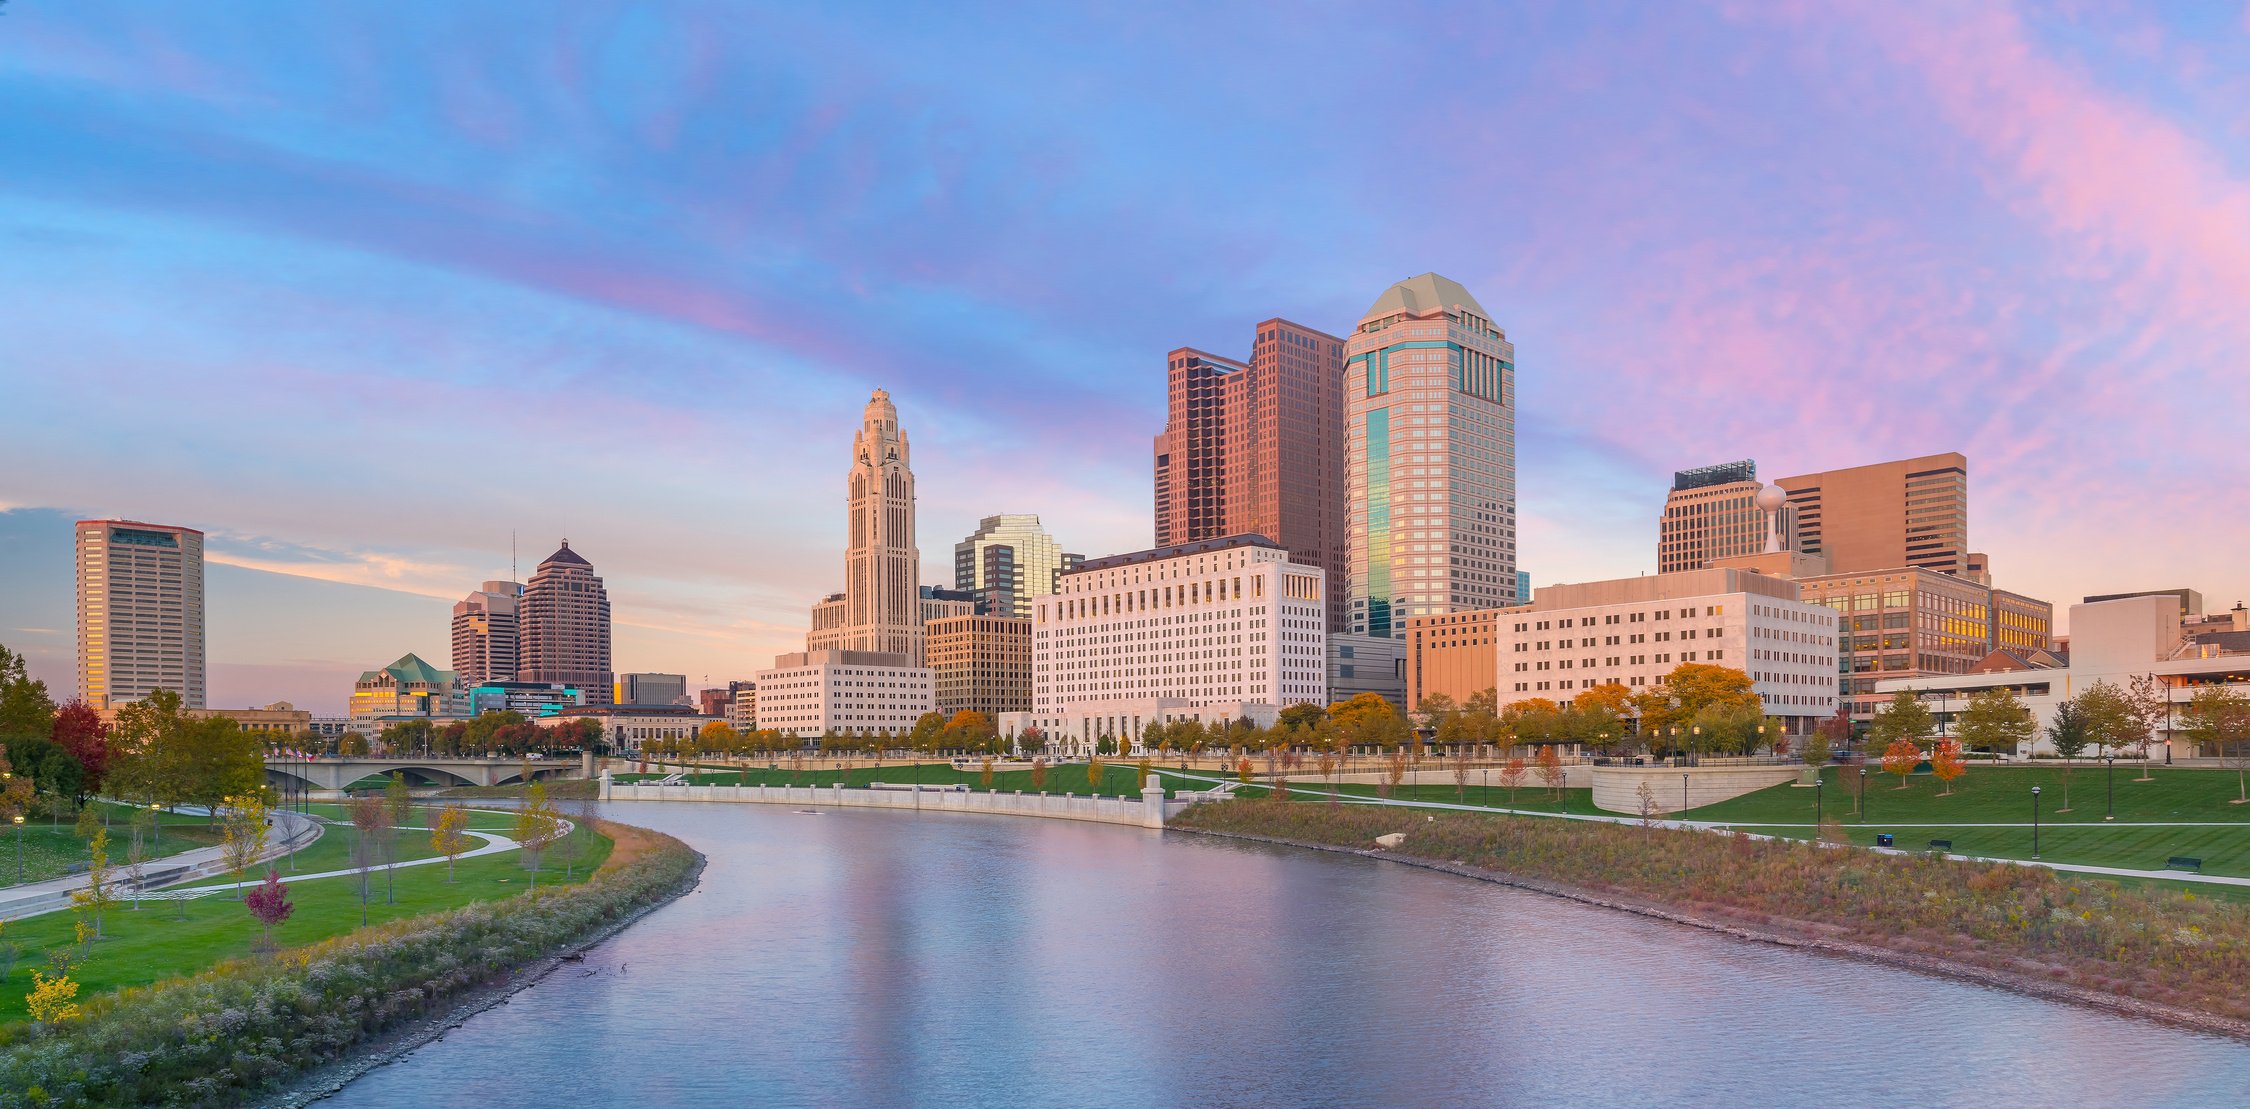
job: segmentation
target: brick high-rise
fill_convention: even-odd
[[[1801,550],[1826,557],[1831,574],[1915,567],[1989,582],[1989,566],[1984,556],[1968,549],[1967,458],[1956,451],[1939,454],[1777,479],[1797,517]]]
[[[558,550],[542,562],[526,584],[519,606],[518,681],[564,683],[583,691],[587,705],[612,704],[614,674],[611,651],[611,610],[604,586],[588,561],[570,549],[565,539]]]
[[[1342,388],[1344,340],[1279,318],[1260,323],[1249,361],[1236,361],[1187,347],[1169,355],[1167,427],[1154,439],[1155,544],[1164,547],[1245,534],[1265,535],[1286,549],[1292,561],[1325,570],[1329,628],[1340,629],[1345,619],[1347,557]]]
[[[464,683],[474,687],[491,681],[513,681],[519,666],[519,611],[524,590],[523,584],[511,581],[487,581],[453,606],[451,627],[452,667]]]

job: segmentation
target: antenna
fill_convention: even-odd
[[[517,543],[516,530],[511,528],[511,558],[510,581],[513,582],[517,580],[517,552],[516,547]]]

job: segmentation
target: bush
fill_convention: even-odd
[[[552,890],[535,900],[519,897],[378,925],[261,961],[233,961],[192,977],[124,991],[85,1005],[82,1019],[52,1026],[17,1025],[0,1030],[0,1107],[233,1104],[305,1070],[339,1059],[365,1040],[434,1010],[462,992],[502,981],[523,966],[671,895],[694,873],[700,857],[676,839],[646,832],[658,846],[579,885]]]
[[[1629,825],[1471,814],[1410,814],[1372,806],[1260,805],[1236,801],[1196,805],[1174,820],[1175,826],[1361,848],[1388,832],[1405,832],[1406,840],[1390,853],[1466,864],[1585,889],[1735,912],[1740,916],[1802,922],[1847,939],[2019,974],[2028,959],[2078,985],[2239,1019],[2250,1019],[2250,993],[2238,988],[2250,971],[2250,909],[2175,890],[2129,888],[2034,867],[1820,846],[1815,844]]]

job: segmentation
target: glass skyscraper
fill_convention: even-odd
[[[955,545],[955,589],[975,593],[988,615],[1018,617],[1029,615],[1025,602],[1029,597],[1055,592],[1059,574],[1082,560],[1082,556],[1064,552],[1054,538],[1044,531],[1037,514],[1004,514],[984,517],[976,531]]]
[[[1406,617],[1516,604],[1515,371],[1512,343],[1465,288],[1433,272],[1396,283],[1375,301],[1347,341],[1345,376],[1351,633],[1403,637]]]

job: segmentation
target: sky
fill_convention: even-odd
[[[13,0],[0,14],[0,636],[59,691],[73,687],[70,521],[110,515],[192,526],[208,533],[210,703],[342,709],[354,676],[412,651],[445,665],[448,605],[482,580],[528,571],[566,536],[608,581],[618,666],[724,683],[800,646],[809,603],[840,586],[848,444],[870,389],[888,388],[913,443],[925,583],[950,584],[950,546],[989,513],[1037,512],[1067,549],[1100,556],[1150,544],[1150,438],[1163,424],[1165,353],[1183,345],[1246,357],[1256,323],[1277,315],[1342,334],[1389,283],[1433,269],[1468,286],[1517,348],[1520,561],[1538,584],[1652,572],[1657,514],[1672,470],[1749,457],[1767,478],[1955,449],[1970,457],[1971,548],[1991,553],[1997,585],[2066,605],[2087,594],[2188,585],[2221,608],[2250,595],[2242,428],[2250,393],[2250,7],[2214,5],[1875,3],[1091,5],[149,3]]]

